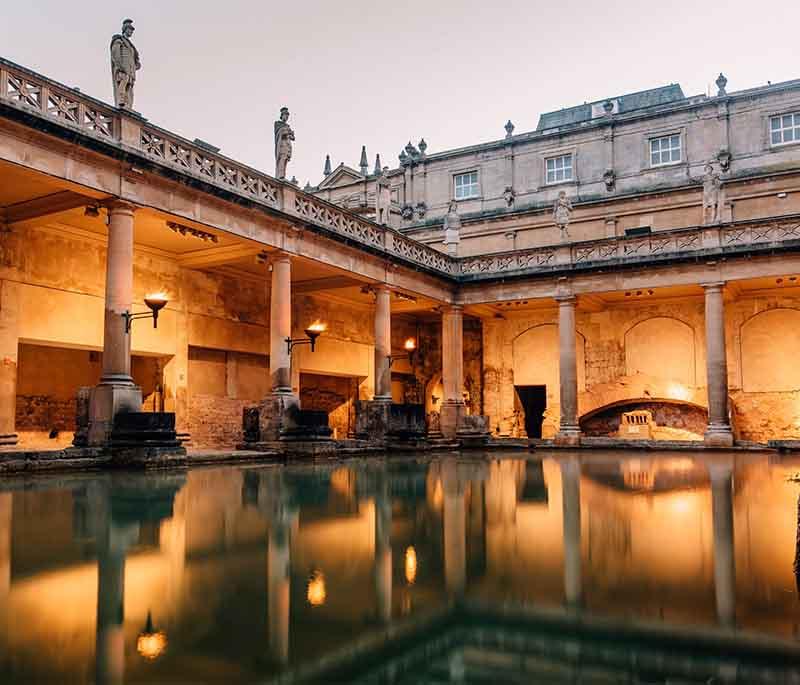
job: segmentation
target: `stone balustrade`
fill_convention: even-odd
[[[756,252],[787,246],[800,239],[800,216],[793,216],[660,231],[644,236],[618,237],[531,248],[508,252],[455,258],[386,226],[380,225],[215,152],[210,146],[188,140],[157,127],[138,115],[118,109],[6,60],[0,58],[0,116],[11,108],[27,115],[35,115],[49,123],[41,129],[52,132],[54,125],[80,133],[87,138],[139,155],[144,159],[267,207],[376,254],[452,280],[475,281],[560,271],[581,270],[626,263],[648,263],[702,255]]]

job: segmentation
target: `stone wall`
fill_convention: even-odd
[[[333,431],[335,439],[345,439],[351,431],[355,431],[355,408],[353,402],[357,389],[356,379],[336,376],[304,373],[300,377],[300,399],[302,408],[312,410],[323,410],[329,413],[329,425]]]
[[[651,299],[648,290],[628,301],[589,311],[579,306],[576,319],[579,369],[579,416],[583,416],[605,406],[630,401],[667,400],[707,407],[706,382],[704,303],[701,295],[665,300]],[[726,339],[731,407],[738,438],[765,442],[770,438],[800,436],[800,376],[794,363],[800,353],[800,297],[791,290],[782,296],[738,293],[726,302]],[[552,437],[557,430],[559,417],[557,317],[556,307],[512,311],[502,319],[484,320],[484,404],[491,419],[492,430],[508,435],[513,431],[515,408],[520,408],[514,392],[515,382],[546,385],[547,405],[543,427],[543,437]],[[694,418],[685,427],[686,416],[667,417],[675,428],[697,431]],[[525,345],[527,339],[535,341],[535,345]]]
[[[652,402],[632,402],[603,409],[592,415],[581,420],[581,428],[586,436],[600,436],[617,437],[621,420],[621,413],[639,410],[651,411],[653,422],[660,428],[665,427],[687,434],[691,434],[696,438],[702,438],[707,424],[707,411],[702,408],[692,405],[680,403]]]

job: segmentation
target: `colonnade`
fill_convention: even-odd
[[[138,411],[141,406],[141,392],[131,377],[130,333],[122,313],[132,311],[133,289],[133,247],[135,206],[119,200],[109,206],[109,220],[106,280],[102,377],[91,398],[89,436],[90,445],[107,443],[115,415],[121,411]],[[705,436],[706,444],[723,447],[732,445],[733,440],[728,410],[728,399],[723,282],[704,283],[708,405],[708,424]],[[292,263],[290,254],[279,251],[271,255],[270,320],[270,382],[272,399],[282,408],[289,402],[298,403],[292,392],[291,354],[286,343],[292,332]],[[556,298],[558,303],[560,393],[560,424],[556,439],[558,445],[577,445],[580,441],[576,350],[576,295],[568,294]],[[460,305],[447,305],[442,308],[442,376],[444,395],[441,410],[441,429],[446,438],[455,438],[465,410],[463,398],[463,311]],[[379,402],[391,403],[391,288],[385,284],[375,285],[375,356],[373,398]],[[13,426],[0,426],[0,434],[13,434]]]
[[[727,361],[725,339],[724,282],[702,283],[705,293],[705,311],[708,417],[708,423],[705,435],[705,445],[717,447],[729,447],[733,445],[733,436],[729,415]],[[560,400],[560,425],[555,440],[557,444],[571,446],[579,444],[581,436],[579,424],[576,346],[576,312],[577,298],[573,295],[557,296],[558,308]]]

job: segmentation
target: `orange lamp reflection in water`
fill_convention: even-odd
[[[410,546],[406,549],[405,556],[405,576],[408,584],[413,585],[416,579],[417,573],[417,555],[414,546]]]
[[[327,598],[325,579],[324,575],[320,570],[316,569],[312,571],[309,577],[307,589],[307,601],[312,606],[320,606],[324,604]]]
[[[166,649],[167,643],[166,635],[163,631],[155,630],[153,626],[151,613],[148,611],[146,623],[144,630],[140,633],[137,639],[137,650],[140,655],[146,659],[150,660],[154,660],[161,656]]]

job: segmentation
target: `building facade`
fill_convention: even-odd
[[[232,447],[242,439],[242,409],[285,392],[306,408],[327,410],[337,439],[353,435],[358,402],[376,400],[424,404],[431,424],[454,437],[469,415],[486,416],[493,435],[555,438],[565,444],[620,433],[623,413],[648,412],[647,435],[657,439],[694,439],[717,445],[797,437],[800,432],[800,373],[793,361],[800,348],[800,189],[800,81],[729,93],[720,77],[717,96],[685,97],[677,84],[542,115],[537,130],[516,135],[510,121],[500,141],[430,155],[424,142],[404,148],[398,168],[339,165],[315,188],[302,189],[234,161],[199,141],[190,141],[13,63],[0,59],[0,356],[0,433],[9,444],[54,445],[71,441],[78,389],[126,379],[141,390],[143,409],[173,411],[196,447]],[[120,329],[121,311],[141,312],[143,295],[157,290],[169,295],[157,328],[135,321],[130,336]],[[315,348],[285,346],[316,320],[327,325]],[[400,358],[408,337],[418,344],[414,359]]]

